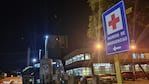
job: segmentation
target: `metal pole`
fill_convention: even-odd
[[[39,49],[39,62],[41,58],[41,49]]]
[[[115,68],[116,72],[117,84],[122,84],[122,78],[121,71],[120,64],[118,56],[118,54],[115,54],[114,58]]]
[[[27,66],[31,65],[30,64],[30,48],[28,48],[27,55]]]
[[[47,47],[48,40],[48,36],[46,36],[45,39],[45,58],[48,58],[48,54]]]

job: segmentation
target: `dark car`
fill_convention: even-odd
[[[128,79],[135,80],[135,74],[134,76],[133,72],[122,72],[122,76],[124,80],[130,80]]]
[[[141,71],[136,71],[135,73],[135,77],[138,78],[145,78],[145,74]],[[147,72],[146,74],[148,74]]]

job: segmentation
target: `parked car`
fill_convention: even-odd
[[[135,73],[135,77],[138,78],[145,78],[145,74],[141,71],[136,71]],[[148,74],[147,72],[146,74]]]
[[[133,72],[122,72],[122,76],[124,80],[127,80],[132,79],[134,82],[135,78],[135,74],[134,76]]]

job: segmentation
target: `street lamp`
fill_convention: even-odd
[[[39,57],[39,62],[41,58],[41,53],[42,51],[43,50],[39,49],[39,55],[38,53]]]
[[[36,63],[37,61],[36,57],[35,59],[34,57],[32,60],[33,63]]]
[[[132,40],[131,41],[130,49],[133,50],[137,49],[136,48],[135,42],[136,41]]]
[[[96,48],[99,49],[101,49],[102,45],[101,47],[101,44],[96,44]]]
[[[98,42],[98,43],[95,44],[95,46],[97,57],[97,65],[99,69],[98,70],[98,74],[102,73],[104,72],[100,72],[101,67],[99,66],[102,64],[102,60],[103,58],[101,54],[101,51],[103,48],[102,44]],[[93,73],[94,73],[94,72],[93,71]]]
[[[131,45],[131,49],[134,50],[136,49],[136,46],[135,45]]]
[[[97,48],[98,58],[98,63],[99,61],[100,52],[99,49],[100,51],[102,47],[101,43],[97,43],[95,46],[96,50]]]
[[[50,36],[46,35],[45,38],[48,39],[48,37]]]
[[[130,47],[132,52],[131,51],[132,58],[132,62],[133,62],[133,56],[135,56],[136,55],[134,51],[136,50],[136,47],[134,43],[132,43]],[[134,63],[132,63],[131,67],[133,73],[135,76],[135,67]]]
[[[48,40],[49,36],[47,34],[45,37],[45,58],[48,58],[48,53],[47,48]]]

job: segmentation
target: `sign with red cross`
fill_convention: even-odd
[[[125,10],[124,3],[125,2],[121,1],[119,2],[109,9],[102,14],[103,25],[104,29],[104,33],[106,48],[107,55],[123,52],[128,51],[129,49],[129,44],[130,46],[129,39],[128,28],[127,23]]]

